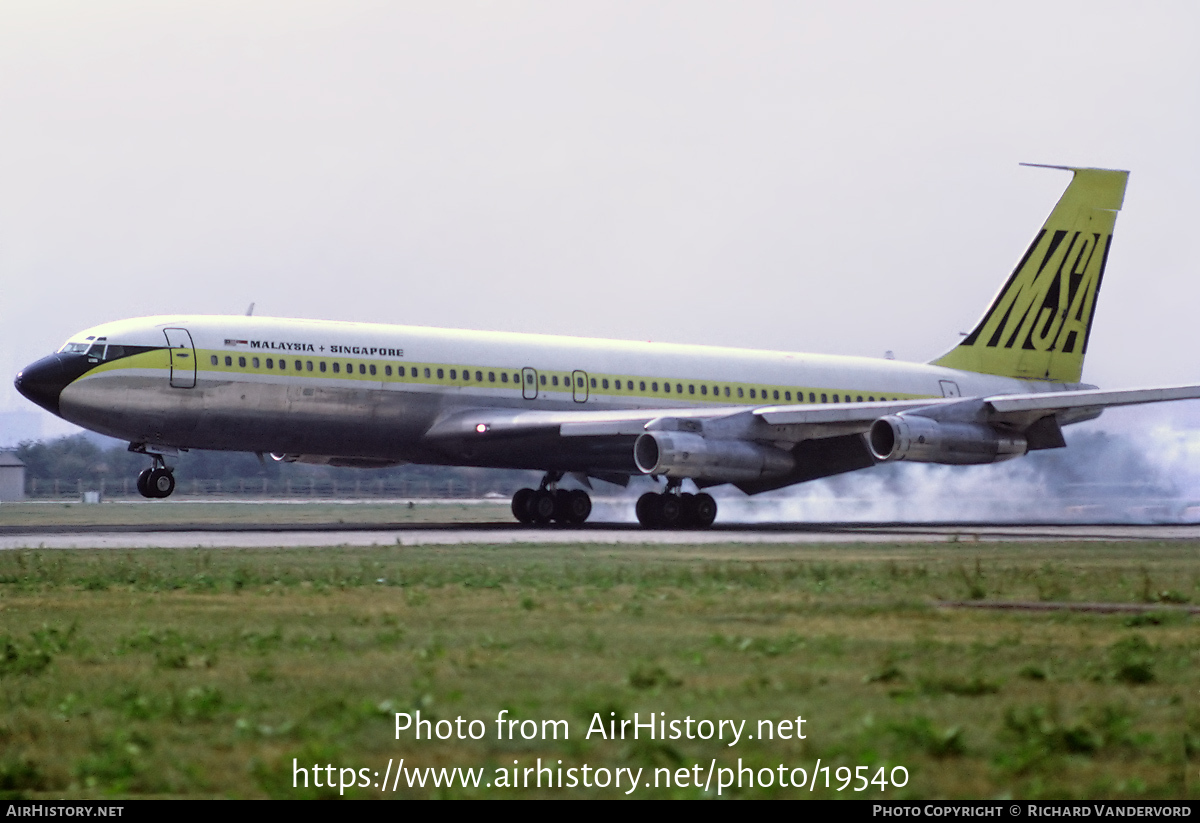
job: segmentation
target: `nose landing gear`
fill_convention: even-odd
[[[138,475],[136,483],[137,490],[143,497],[151,499],[160,499],[168,497],[173,493],[176,484],[173,475],[173,469],[166,466],[163,454],[146,451],[144,445],[137,449],[132,443],[129,450],[146,454],[153,462],[151,467],[144,470]]]
[[[538,489],[523,488],[514,494],[512,502],[512,511],[517,520],[523,524],[543,526],[553,523],[561,525],[579,525],[586,521],[591,512],[592,506],[589,495],[581,489],[569,490],[557,488],[557,484],[562,476],[562,472],[549,472],[543,479]]]

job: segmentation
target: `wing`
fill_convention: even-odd
[[[484,408],[455,411],[436,422],[427,432],[422,442],[452,458],[476,464],[579,472],[606,479],[641,474],[689,477],[702,486],[733,483],[750,494],[895,460],[957,464],[994,462],[1035,450],[1065,446],[1060,426],[1095,418],[1107,407],[1200,398],[1200,385],[1148,389],[1052,391],[978,397],[956,397],[856,403],[617,410],[540,411]]]

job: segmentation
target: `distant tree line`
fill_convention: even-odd
[[[192,450],[167,458],[179,484],[176,492],[267,493],[372,494],[405,492],[413,496],[485,494],[489,491],[509,495],[518,488],[539,483],[540,475],[534,472],[414,465],[377,469],[356,469],[281,462],[247,453]],[[136,475],[151,464],[147,456],[129,451],[125,445],[100,442],[90,435],[82,434],[45,441],[23,441],[14,452],[26,465],[26,493],[34,497],[56,494],[72,494],[78,490],[104,490],[110,494],[133,493]]]
[[[1200,489],[1189,488],[1194,478],[1174,477],[1181,458],[1178,445],[1102,431],[1068,432],[1069,448],[1032,453],[1029,457],[978,469],[957,467],[926,467],[919,480],[911,472],[923,470],[919,465],[899,463],[877,467],[868,474],[890,493],[903,494],[929,482],[931,468],[953,485],[967,480],[971,471],[986,472],[986,481],[997,488],[1015,484],[1038,487],[1041,495],[1055,497],[1155,497],[1200,496]],[[469,496],[493,493],[509,495],[522,486],[536,486],[541,476],[536,472],[412,465],[380,469],[355,469],[280,462],[246,453],[203,451],[189,451],[167,460],[176,470],[177,494],[197,493],[342,496],[367,495],[418,496]],[[82,490],[103,490],[109,495],[135,494],[134,479],[151,461],[144,455],[129,452],[124,444],[87,433],[48,441],[22,442],[15,453],[26,464],[26,491],[32,497],[71,495]],[[838,493],[853,496],[864,473],[850,473],[819,482],[830,484]]]

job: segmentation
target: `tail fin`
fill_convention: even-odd
[[[957,369],[1011,377],[1074,383],[1080,380],[1097,297],[1103,277],[1117,211],[1121,208],[1128,175],[1126,171],[1048,166],[1072,171],[1075,175],[1039,233],[974,330],[956,347],[932,363]]]

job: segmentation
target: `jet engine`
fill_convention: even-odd
[[[961,465],[994,463],[1025,455],[1029,449],[1026,438],[1019,434],[1001,431],[985,424],[972,422],[942,422],[913,414],[901,414],[882,417],[873,423],[868,434],[869,448],[876,459],[883,462],[904,460],[915,462]]]
[[[724,439],[709,439],[699,434],[670,431],[652,431],[639,435],[634,444],[634,458],[637,468],[645,474],[719,480],[727,482],[758,479],[763,477],[786,474],[793,470],[796,462],[790,453],[776,448],[742,440]]]

